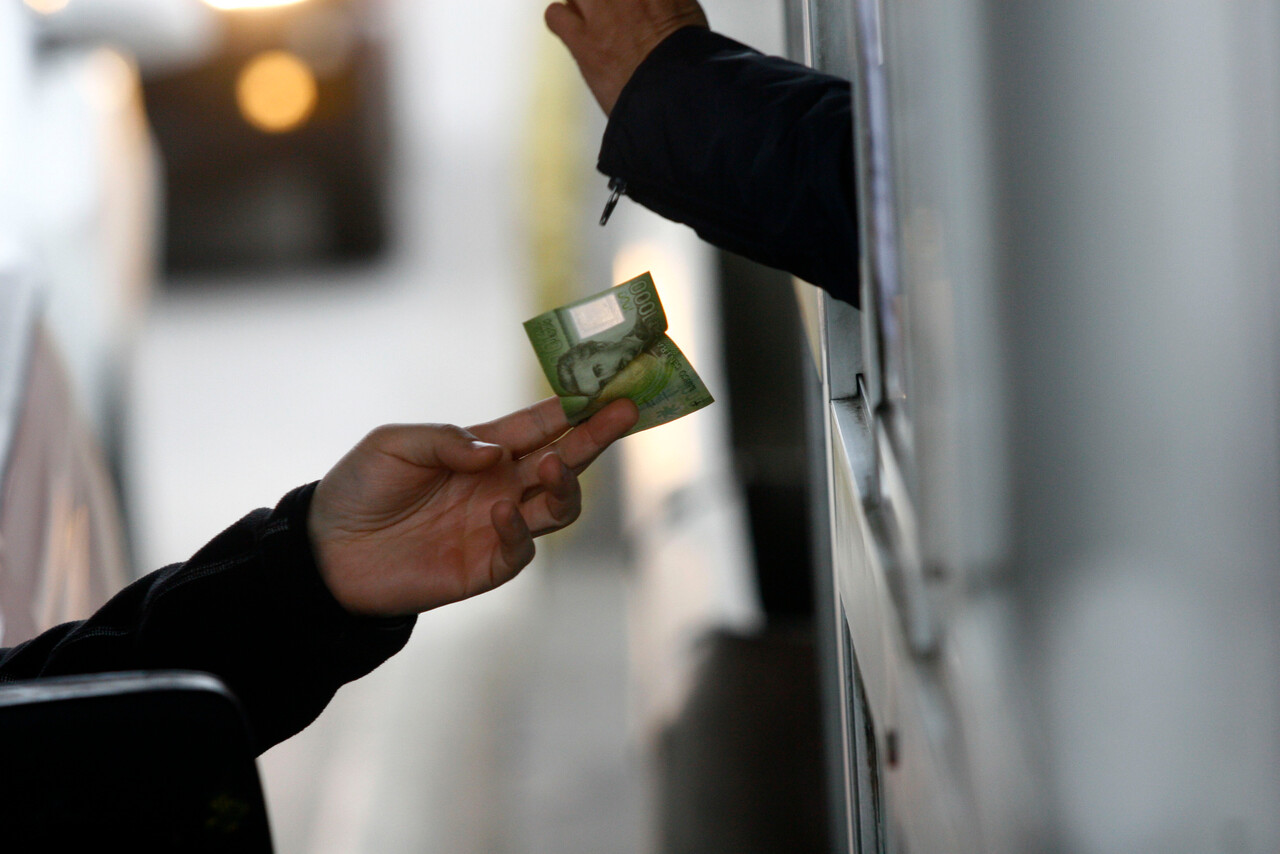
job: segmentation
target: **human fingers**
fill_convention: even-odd
[[[532,492],[532,497],[522,503],[521,512],[535,537],[566,527],[577,519],[581,512],[581,488],[577,477],[560,459],[553,451],[540,458],[537,468],[540,487]]]
[[[570,426],[557,397],[550,397],[538,403],[484,424],[476,425],[470,428],[473,434],[485,441],[501,445],[511,451],[515,458],[520,458],[547,445],[565,433]]]
[[[491,558],[490,573],[490,587],[495,587],[527,565],[534,558],[535,550],[532,533],[515,504],[509,500],[497,502],[491,509],[490,517],[499,542],[498,549]]]
[[[696,0],[643,0],[643,4],[646,8],[648,18],[657,23],[663,24],[694,25],[707,26],[708,22],[704,10]]]
[[[560,459],[575,473],[580,473],[611,444],[624,436],[638,421],[639,413],[636,403],[624,398],[612,402],[561,438],[555,446]]]
[[[575,40],[577,35],[584,26],[584,19],[580,8],[572,0],[568,2],[556,2],[549,5],[544,12],[544,21],[549,30],[567,44]]]
[[[484,441],[472,433],[456,425],[442,424],[420,425],[385,425],[372,431],[365,441],[376,451],[423,468],[440,468],[462,472],[478,472],[490,467],[502,457],[503,450],[498,444]]]
[[[631,401],[623,399],[614,402],[582,424],[576,427],[544,454],[529,456],[519,461],[517,472],[523,491],[521,498],[522,513],[537,536],[568,525],[576,519],[581,509],[581,497],[577,477],[601,452],[633,427],[638,419],[638,409]],[[563,480],[562,468],[572,480]]]
[[[638,408],[631,400],[623,398],[612,402],[583,422],[564,434],[547,453],[556,455],[575,474],[583,471],[606,448],[629,431],[638,419]],[[523,500],[527,500],[544,489],[540,481],[539,468],[547,454],[531,454],[517,460],[517,472],[520,483],[524,490]]]

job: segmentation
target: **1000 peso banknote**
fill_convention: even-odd
[[[579,423],[613,400],[624,397],[636,402],[641,414],[631,433],[660,425],[709,405],[714,399],[680,350],[666,334],[667,320],[649,272],[615,287],[544,313],[523,324],[542,367],[570,422]]]

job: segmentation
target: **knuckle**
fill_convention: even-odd
[[[363,440],[365,444],[379,448],[386,448],[394,445],[403,431],[401,425],[389,424],[383,424],[372,429]]]
[[[574,497],[560,504],[553,515],[555,519],[562,527],[573,523],[580,517],[582,509],[581,502],[577,496]]]

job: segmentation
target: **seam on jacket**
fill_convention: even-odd
[[[149,602],[153,604],[164,598],[167,594],[184,586],[189,583],[229,569],[233,569],[250,561],[256,556],[266,539],[288,531],[290,526],[287,517],[271,523],[264,529],[261,538],[247,550],[238,555],[221,560],[203,567],[186,572],[179,570],[174,581],[156,592]],[[187,569],[184,563],[183,570]]]
[[[53,651],[89,638],[110,636],[119,637],[125,637],[132,634],[127,630],[101,626],[97,626],[85,630],[73,632],[62,639],[53,647]]]
[[[127,630],[102,626],[95,627],[73,632],[59,640],[54,646],[50,648],[44,662],[41,666],[39,672],[43,673],[45,669],[55,658],[58,654],[84,641],[96,638],[109,637],[125,638],[132,634]]]
[[[183,574],[171,584],[157,591],[149,601],[153,605],[175,590],[179,589],[189,583],[239,566],[249,562],[255,557],[255,553],[251,551],[202,567]]]

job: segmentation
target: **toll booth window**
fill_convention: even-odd
[[[864,394],[868,405],[885,418],[895,441],[908,458],[910,451],[909,338],[906,300],[899,264],[898,206],[896,201],[893,148],[894,142],[887,54],[886,0],[796,0],[788,6],[791,51],[816,69],[848,79],[853,83],[855,151],[862,265],[860,303],[863,309],[857,312],[833,300],[826,299],[826,326],[832,397],[836,399]]]
[[[809,64],[820,71],[847,79],[852,79],[854,75],[854,58],[850,46],[853,29],[853,21],[850,7],[847,2],[819,2],[815,0],[807,0],[806,24],[808,28]]]
[[[844,712],[847,745],[846,756],[846,772],[851,797],[849,832],[851,837],[851,851],[857,854],[881,854],[886,850],[883,817],[883,800],[877,734],[857,661],[847,616],[841,607],[841,621],[844,651],[844,674],[846,705]]]
[[[854,30],[854,9],[852,0],[794,0],[787,4],[789,46],[792,57],[822,72],[852,81],[856,78],[856,53],[853,48]],[[836,399],[851,398],[859,393],[859,377],[864,376],[864,324],[861,312],[847,304],[824,295],[820,297],[824,307],[827,363],[831,398]]]
[[[881,0],[857,0],[855,26],[857,65],[858,108],[856,120],[862,161],[859,176],[863,182],[864,251],[867,257],[869,280],[864,290],[865,305],[873,315],[876,331],[872,355],[877,359],[881,399],[896,407],[903,407],[907,400],[903,293],[900,284],[895,197],[892,174],[891,133],[889,95],[885,58],[885,28]]]

